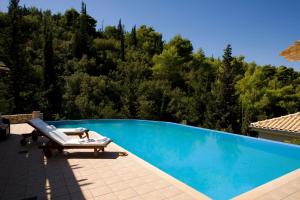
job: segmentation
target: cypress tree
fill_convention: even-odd
[[[231,45],[227,45],[226,49],[224,51],[223,59],[222,64],[219,69],[218,75],[213,88],[210,100],[207,105],[206,121],[205,125],[211,128],[216,128],[222,130],[234,132],[238,132],[239,130],[237,123],[238,119],[238,114],[237,110],[238,106],[238,99],[235,93],[235,76],[236,76],[234,67],[232,63],[233,59],[232,54],[232,50]]]
[[[136,28],[136,24],[132,29],[130,35],[130,44],[136,48],[137,47],[137,43]]]
[[[86,56],[89,52],[89,47],[90,39],[88,31],[88,20],[86,8],[86,4],[83,2],[82,1],[81,12],[79,19],[79,27],[75,32],[73,39],[73,55],[78,58],[81,58],[83,54],[86,54]]]
[[[121,46],[120,55],[122,61],[125,61],[125,42],[124,33],[124,29],[120,18],[118,26],[118,33]]]
[[[14,107],[13,111],[17,113],[23,111],[23,107],[21,104],[22,101],[21,94],[23,83],[24,78],[23,67],[25,63],[24,55],[24,51],[22,47],[22,43],[24,42],[23,34],[21,30],[22,20],[22,14],[21,9],[19,6],[19,0],[11,0],[9,4],[8,11],[8,19],[9,21],[8,34],[7,42],[8,40],[7,51],[7,63],[11,70],[9,75],[10,79],[10,90],[12,91],[14,103]]]
[[[43,55],[43,62],[44,60],[43,67],[44,67],[43,71],[44,83],[43,81],[44,93],[45,111],[44,111],[46,120],[47,119],[53,119],[53,114],[55,113],[59,113],[60,111],[62,99],[59,76],[58,75],[58,71],[56,65],[53,47],[53,36],[51,26],[52,28],[51,21],[51,14],[50,16],[46,16],[44,20],[44,31],[43,38],[44,36]]]
[[[45,115],[46,118],[49,118],[50,113],[52,113],[54,108],[53,104],[55,104],[55,98],[54,100],[55,94],[54,96],[55,91],[54,82],[56,81],[56,77],[55,73],[53,55],[53,45],[52,32],[49,28],[51,27],[47,21],[47,16],[44,22],[44,37],[43,58],[44,62],[43,67],[44,65],[43,74],[44,79],[43,85],[44,89]]]
[[[80,58],[82,55],[81,45],[80,36],[79,30],[77,29],[74,34],[72,41],[72,52],[74,57]]]
[[[48,29],[50,28],[47,26],[49,26],[47,22],[44,22],[44,46],[43,50],[44,58],[44,81],[44,89],[47,90],[48,90],[51,84],[53,83],[55,76],[54,64],[53,59],[53,46],[52,31]]]

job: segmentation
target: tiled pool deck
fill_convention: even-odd
[[[37,148],[37,144],[29,144],[24,147],[20,146],[19,142],[21,138],[20,134],[32,132],[32,128],[25,124],[11,125],[11,130],[12,134],[9,139],[0,143],[0,200],[10,200],[37,197],[37,199],[97,199],[106,200],[111,199],[120,200],[124,199],[137,200],[160,200],[164,199],[169,200],[189,200],[196,199],[203,200],[209,198],[187,186],[131,154],[127,156],[119,156],[119,153],[125,150],[113,143],[109,145],[105,153],[100,153],[96,158],[91,150],[80,150],[74,151],[68,150],[68,155],[62,155],[58,154],[49,159],[44,158],[41,150]],[[300,199],[300,170],[297,170],[235,198],[237,200],[248,200],[256,199],[263,200],[276,199],[296,200]],[[97,137],[97,135],[92,135],[92,137]]]
[[[177,200],[210,199],[205,196],[162,172],[131,154],[127,156],[119,156],[119,153],[125,150],[113,143],[110,144],[104,153],[100,153],[96,158],[92,150],[80,150],[74,151],[68,150],[69,154],[65,155],[58,154],[47,160],[43,155],[41,149],[38,149],[36,144],[29,144],[23,147],[19,143],[22,133],[28,133],[32,131],[32,128],[26,124],[11,125],[11,135],[8,140],[0,142],[0,200],[8,200],[21,199],[35,197],[39,199],[82,199],[121,200],[125,199],[136,200]],[[92,138],[97,136],[92,134]]]
[[[300,169],[298,169],[281,177],[263,185],[256,188],[237,197],[233,199],[236,200],[253,200],[251,199],[260,200],[299,200],[300,198]]]

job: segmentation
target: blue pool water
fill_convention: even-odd
[[[290,145],[245,137],[212,130],[198,128],[171,123],[139,120],[82,120],[78,121],[64,121],[50,122],[57,127],[85,127],[91,130],[98,132],[111,138],[118,144],[148,162],[204,194],[214,199],[228,199],[245,192],[300,167],[300,148],[294,145]]]

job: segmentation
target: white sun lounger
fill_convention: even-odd
[[[85,138],[89,139],[89,129],[80,127],[78,128],[57,128],[53,125],[50,125],[45,122],[44,121],[40,119],[42,121],[43,121],[45,126],[49,126],[49,128],[57,129],[58,130],[65,133],[66,135],[73,136],[79,136],[79,138]],[[37,131],[32,131],[34,132],[23,134],[22,135],[23,137],[20,142],[22,146],[27,144],[26,138],[33,137],[31,138],[35,141],[37,140],[39,135]]]
[[[62,132],[63,132],[68,135],[77,135],[81,138],[85,138],[85,137],[89,139],[89,133],[88,135],[89,129],[81,127],[75,128],[56,128],[55,126],[51,125],[53,127]],[[85,135],[85,136],[82,135],[86,134]]]
[[[112,140],[106,137],[99,135],[101,136],[97,139],[86,139],[74,138],[70,137],[63,132],[50,125],[49,125],[42,120],[38,118],[30,120],[27,123],[36,129],[42,135],[48,138],[49,142],[45,145],[42,146],[43,151],[46,157],[51,157],[52,153],[52,149],[56,149],[60,151],[63,151],[63,149],[94,149],[95,154],[96,153],[100,151],[104,151],[104,149]]]

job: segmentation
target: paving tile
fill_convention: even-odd
[[[283,199],[286,200],[299,200],[300,198],[300,191],[298,191],[290,195]]]
[[[116,176],[116,174],[112,171],[105,171],[107,172],[103,173],[100,174],[101,178],[111,178],[112,176],[112,178]]]
[[[87,186],[88,189],[94,189],[102,187],[107,186],[105,182],[101,181],[94,182],[93,181],[89,182],[89,184]]]
[[[295,186],[291,183],[287,183],[289,184],[286,184],[283,186],[279,188],[278,187],[278,192],[281,192],[283,194],[287,194],[289,195],[296,192],[298,189],[299,191],[299,187]]]
[[[66,188],[68,187],[62,187],[60,188],[50,189],[46,191],[46,193],[51,195],[51,197],[55,197],[68,195],[69,193],[68,189]]]
[[[95,196],[95,200],[119,200],[119,199],[115,194],[111,193],[103,195],[96,197]]]
[[[79,192],[83,191],[82,190],[81,186],[80,188],[78,184],[73,184],[75,185],[68,185],[66,186],[67,190],[69,193]]]
[[[152,191],[154,192],[147,193],[143,195],[142,194],[143,199],[148,200],[155,200],[153,199],[158,200],[162,200],[168,198],[162,193],[160,192],[162,191]]]
[[[167,199],[168,200],[193,200],[195,199],[190,196],[186,194],[181,194],[183,193],[180,194]]]
[[[130,198],[127,200],[144,200],[141,196],[137,196],[135,197]]]
[[[112,193],[112,191],[110,187],[106,186],[101,186],[103,187],[91,189],[90,191],[94,197],[95,197],[106,194],[111,193]]]
[[[130,186],[134,187],[137,186],[144,184],[143,180],[140,178],[136,178],[128,180]]]
[[[159,190],[160,192],[164,194],[164,196],[168,197],[166,198],[171,198],[178,195],[182,193],[182,191],[176,187],[172,186],[170,186]]]
[[[178,195],[178,190],[172,187],[172,183],[154,173],[146,167],[138,162],[130,156],[123,157],[119,157],[115,159],[106,159],[105,154],[99,154],[98,157],[89,157],[81,158],[76,155],[93,155],[90,150],[68,150],[68,155],[66,156],[58,153],[48,160],[44,155],[41,150],[37,148],[36,144],[32,143],[24,147],[19,146],[20,137],[18,134],[32,131],[31,127],[24,125],[13,125],[11,129],[13,133],[11,138],[0,145],[0,199],[19,199],[36,196],[40,199],[83,199],[120,200],[124,199],[137,200],[142,200],[149,199],[153,200],[168,199],[182,199],[190,197],[182,191]],[[108,146],[107,151],[117,152],[121,149],[113,144]],[[28,154],[17,154],[21,150],[28,150]],[[40,142],[46,138],[39,138]],[[297,187],[298,181],[293,184]],[[91,137],[96,136],[91,133]],[[19,169],[22,165],[22,170]]]
[[[155,190],[149,183],[144,184],[133,187],[133,188],[138,194],[142,195],[147,193],[152,192]]]
[[[158,180],[156,181],[155,181],[151,183],[149,183],[151,186],[152,187],[155,189],[161,189],[165,188],[169,186],[171,186],[171,184],[163,180]]]
[[[130,188],[131,187],[127,184],[124,183],[126,182],[118,182],[113,184],[107,185],[113,190],[111,191],[116,192]]]
[[[128,199],[133,197],[138,196],[137,192],[134,190],[130,188],[127,189],[118,191],[115,193],[117,197],[121,200],[123,200]]]
[[[92,193],[88,190],[82,190],[84,191],[74,192],[70,193],[70,197],[72,200],[75,199],[93,199],[94,197]]]
[[[108,185],[109,185],[116,183],[120,183],[118,182],[122,181],[121,177],[117,175],[114,175],[116,176],[105,178],[104,177],[104,182]]]
[[[118,175],[122,178],[121,179],[125,181],[130,180],[137,177],[136,174],[132,172],[127,172],[129,173],[125,173]]]
[[[18,200],[23,198],[24,196],[24,194],[20,193],[12,193],[8,194],[3,194],[3,195],[1,199],[2,200]]]
[[[51,200],[71,200],[72,199],[70,195],[68,193],[67,195],[63,195],[54,197],[51,197]]]
[[[148,174],[150,175],[147,175],[140,178],[144,180],[142,181],[147,183],[155,181],[161,179],[156,175],[152,174]]]

